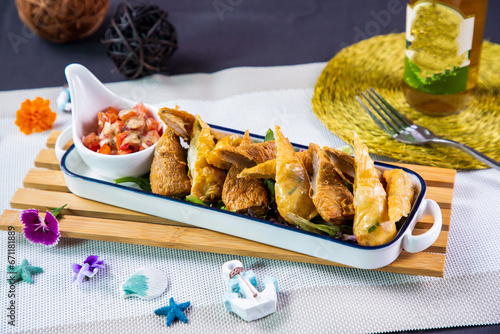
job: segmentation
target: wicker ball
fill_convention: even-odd
[[[53,42],[64,43],[78,40],[90,35],[99,28],[105,17],[109,4],[109,0],[16,0],[17,9],[22,22],[36,34],[45,39]]]
[[[110,24],[105,33],[105,38],[101,41],[105,46],[106,54],[113,60],[118,70],[128,78],[132,79],[159,72],[167,72],[168,69],[167,64],[168,59],[177,48],[177,36],[175,28],[167,19],[168,13],[157,6],[149,4],[133,7],[126,3],[120,3],[117,7]]]

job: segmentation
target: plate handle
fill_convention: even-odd
[[[69,127],[62,131],[61,133],[56,140],[55,145],[55,153],[58,160],[60,162],[65,152],[66,152],[64,148],[67,143],[72,139],[72,126],[69,126]]]
[[[405,236],[402,243],[403,247],[407,252],[414,253],[420,252],[424,250],[433,244],[437,239],[441,231],[442,225],[442,215],[441,210],[438,204],[433,200],[429,199],[425,199],[422,204],[417,214],[416,221],[420,220],[423,216],[432,216],[434,220],[433,226],[426,232],[420,235],[412,235],[411,231],[407,234]]]

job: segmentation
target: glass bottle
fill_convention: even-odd
[[[469,106],[473,101],[477,84],[480,58],[488,0],[442,0],[438,1],[420,0],[410,0],[407,9],[406,36],[406,51],[403,90],[408,103],[417,110],[430,115],[443,116],[459,112]]]

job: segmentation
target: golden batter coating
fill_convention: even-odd
[[[307,220],[314,218],[317,214],[314,204],[309,195],[310,184],[308,175],[303,163],[298,157],[288,139],[283,136],[279,126],[275,126],[276,152],[277,150],[276,163],[276,175],[275,194],[278,210],[281,216],[290,223],[292,223],[286,214],[291,213],[295,214]]]
[[[385,190],[379,178],[379,173],[368,153],[368,149],[361,141],[356,133],[354,134],[355,179],[353,188],[354,190],[354,199],[355,215],[353,225],[353,231],[356,236],[358,244],[372,246],[380,245],[391,241],[395,236],[397,232],[395,224],[390,221],[387,208],[387,198]]]
[[[414,188],[409,176],[403,169],[393,169],[384,171],[383,175],[387,183],[386,190],[387,190],[388,212],[391,222],[398,222],[403,216],[406,217],[411,210],[414,194]]]
[[[207,162],[221,169],[228,170],[232,165],[228,162],[223,160],[221,155],[221,151],[228,147],[236,147],[240,145],[243,139],[237,134],[232,134],[234,135],[229,135],[224,137],[218,141],[214,148],[207,156]]]
[[[330,160],[338,174],[346,181],[352,184],[354,183],[355,171],[354,162],[354,158],[348,154],[334,148],[328,147],[323,147],[323,151]]]
[[[262,179],[243,179],[236,177],[241,170],[241,169],[233,165],[229,170],[224,185],[222,196],[222,200],[227,209],[227,210],[242,213],[250,213],[255,216],[262,216],[266,213],[269,203],[267,190]]]
[[[337,173],[333,165],[322,150],[317,144],[311,143],[309,147],[312,153],[312,157],[313,173],[311,179],[311,184],[310,195],[315,206],[318,212],[324,220],[331,223],[340,225],[346,219],[352,219],[354,215],[353,195],[347,188],[344,183],[342,178]]]
[[[188,151],[187,159],[189,170],[188,175],[191,181],[191,194],[203,201],[215,201],[221,198],[223,185],[226,177],[226,172],[212,165],[207,162],[207,156],[215,148],[215,141],[210,127],[202,121],[200,117],[196,115],[193,127],[193,131]]]
[[[187,168],[185,156],[185,149],[181,146],[179,138],[171,129],[167,127],[164,133],[160,138],[155,148],[153,161],[151,166],[150,179],[151,186],[153,193],[168,196],[186,196],[190,191],[191,187],[191,183],[187,175]]]
[[[159,116],[165,124],[173,130],[177,135],[181,137],[187,142],[189,142],[193,131],[193,125],[195,121],[195,116],[185,111],[182,110],[181,111],[177,105],[175,109],[169,108],[161,108],[158,113]]]
[[[254,178],[275,179],[276,175],[276,159],[271,159],[248,168],[244,168],[238,176],[238,177],[243,178]],[[309,151],[296,152],[297,156],[302,162],[308,173],[312,173],[313,171],[311,155]]]

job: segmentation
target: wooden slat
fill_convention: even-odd
[[[423,252],[446,254],[447,248],[448,235],[448,231],[441,231],[441,232],[434,244],[428,248]],[[412,234],[415,235],[420,235],[428,231],[428,229],[425,229],[415,228]]]
[[[434,167],[418,165],[414,165],[399,163],[394,163],[390,162],[390,164],[401,166],[407,168],[416,172],[424,178],[428,186],[433,186],[453,188],[456,174],[456,170],[453,169]]]
[[[449,226],[451,218],[451,210],[449,209],[441,209],[442,215],[442,230],[445,231],[449,231]],[[428,216],[424,217],[417,223],[416,228],[427,229],[431,228],[433,224],[433,218],[431,217],[426,217]]]
[[[141,222],[123,221],[89,218],[78,216],[64,215],[60,222],[60,232],[63,237],[119,242],[189,250],[265,258],[326,265],[345,266],[340,264],[279,248],[208,230],[179,226],[151,224]],[[398,259],[386,267],[376,270],[398,273],[442,277],[445,259],[445,254],[425,253],[419,253],[411,254],[403,251]],[[0,219],[0,229],[7,230],[9,226],[14,226],[17,232],[22,232],[22,226],[19,220],[19,211],[5,210]]]
[[[186,224],[150,215],[109,205],[99,202],[93,201],[79,197],[71,193],[64,193],[44,190],[19,188],[15,193],[11,200],[11,207],[15,209],[27,209],[32,208],[45,211],[49,207],[58,207],[67,204],[67,208],[63,209],[62,214],[73,215],[87,217],[98,217],[102,218],[150,223],[175,225],[182,226],[188,226]]]
[[[58,137],[61,133],[63,131],[57,130],[53,130],[49,135],[48,140],[47,138],[46,144],[47,148],[52,148],[52,150],[55,146],[55,143]]]
[[[67,188],[63,172],[59,170],[38,169],[34,168],[35,169],[30,169],[24,179],[23,184],[25,188],[32,188],[37,189],[63,192],[69,192],[69,189]]]
[[[37,157],[35,159],[35,166],[41,168],[45,168],[54,170],[58,170],[60,169],[60,165],[55,154],[55,151],[52,149],[42,149],[39,153]]]
[[[47,138],[46,144],[47,148],[53,149],[55,148],[55,144],[58,137],[61,133],[62,131],[57,130],[53,130],[49,135],[48,140]],[[65,151],[66,150],[72,145],[73,141],[71,139],[64,147]]]

